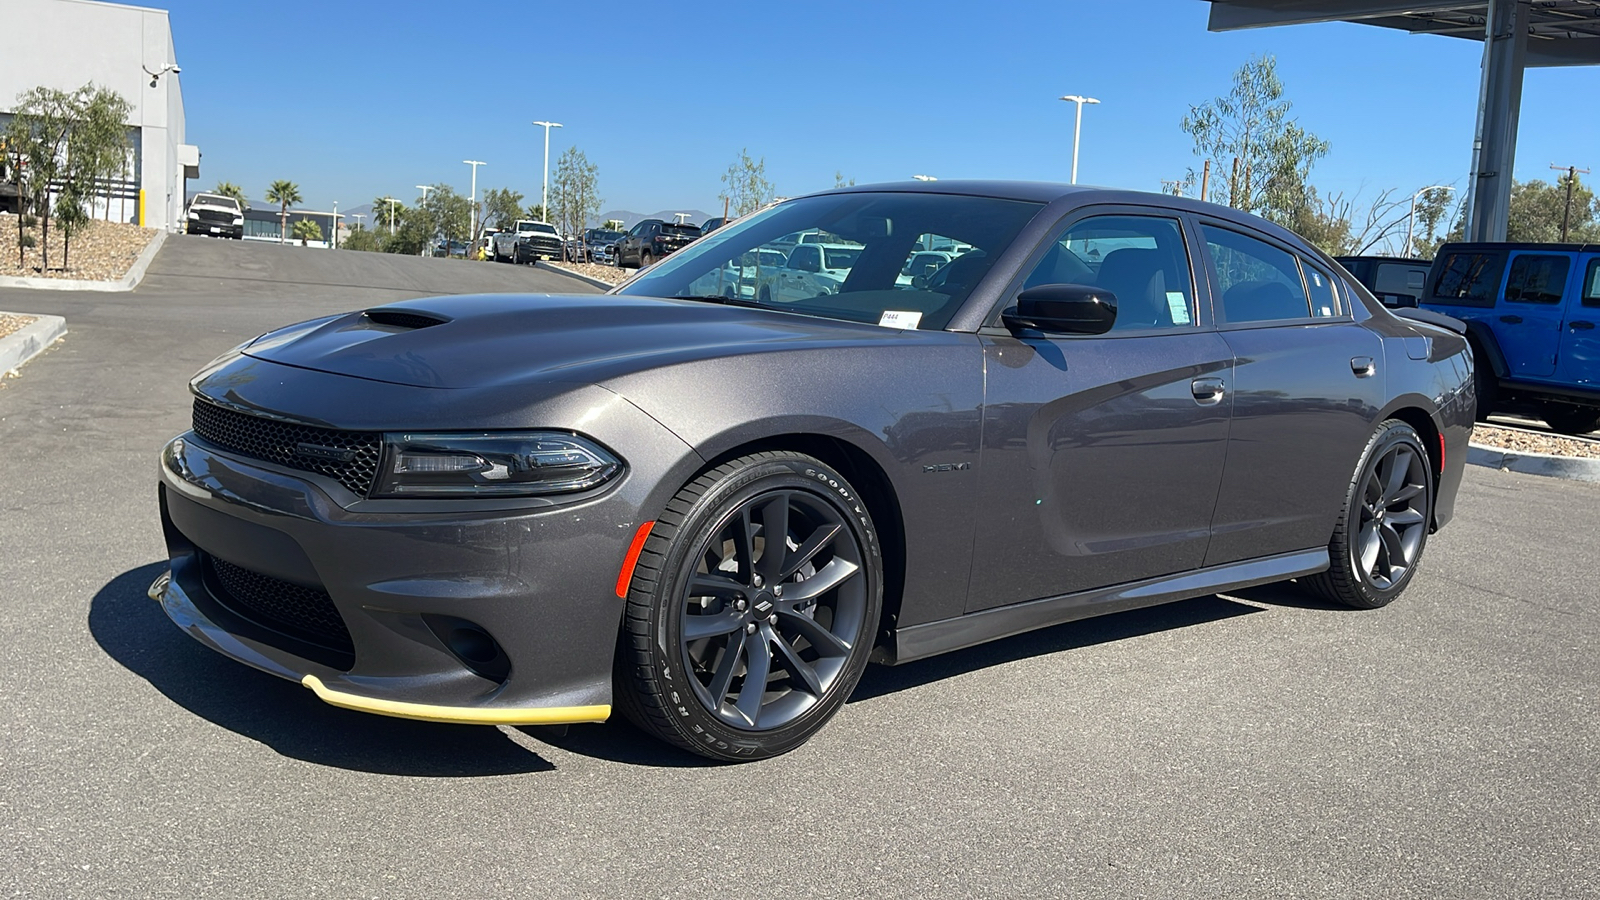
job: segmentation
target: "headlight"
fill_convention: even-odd
[[[241,225],[244,221],[242,216],[235,216],[233,220],[233,225]]]
[[[600,446],[576,435],[552,432],[467,433],[386,433],[385,452],[379,481],[373,497],[436,497],[527,496],[584,491],[603,485],[622,470],[622,462]]]
[[[192,210],[188,212],[188,218],[193,219],[198,219],[200,214],[196,211]]]

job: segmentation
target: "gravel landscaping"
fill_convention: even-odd
[[[1472,443],[1514,452],[1535,453],[1593,459],[1600,459],[1600,440],[1589,440],[1535,433],[1481,424],[1474,427]]]
[[[69,270],[61,270],[62,239],[58,230],[52,228],[50,236],[50,272],[40,272],[41,258],[38,247],[25,250],[20,267],[17,249],[17,217],[0,214],[0,275],[100,281],[114,281],[123,277],[157,232],[131,224],[96,221],[74,237],[68,258]],[[32,233],[38,238],[40,229],[34,228]]]
[[[565,270],[606,282],[613,285],[618,284],[635,273],[636,270],[589,263],[564,263],[551,262],[542,264],[555,269]]]
[[[0,339],[5,337],[36,321],[36,317],[31,316],[0,312]]]

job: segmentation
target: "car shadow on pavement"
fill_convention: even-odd
[[[305,688],[225,658],[184,635],[145,593],[166,564],[152,563],[121,574],[99,590],[91,602],[87,623],[93,637],[112,659],[145,680],[173,702],[208,721],[263,744],[285,756],[320,765],[374,773],[426,777],[468,777],[533,773],[552,770],[554,765],[491,727],[425,723],[343,710],[322,703]]]
[[[639,730],[614,707],[611,718],[602,726],[576,725],[567,730],[521,725],[520,730],[537,740],[578,755],[630,765],[660,768],[698,768],[719,766],[724,764],[669,745]]]
[[[1146,608],[1070,622],[898,666],[870,665],[848,702],[854,703],[921,686],[950,677],[1024,659],[1262,612],[1260,608],[1213,595]]]
[[[1306,589],[1289,582],[1278,582],[1227,592],[1228,596],[1249,602],[1278,607],[1335,612],[1359,612],[1357,608],[1328,601]]]

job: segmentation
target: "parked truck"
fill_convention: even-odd
[[[540,258],[557,259],[562,258],[562,241],[555,227],[539,220],[517,220],[513,229],[495,234],[490,247],[494,261],[521,264],[533,262]]]

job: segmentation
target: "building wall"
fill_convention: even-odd
[[[184,186],[176,148],[186,140],[180,75],[162,74],[152,89],[148,71],[160,71],[167,63],[177,63],[167,11],[86,0],[3,0],[3,20],[8,37],[0,57],[0,112],[12,112],[18,95],[38,86],[71,91],[91,81],[120,93],[133,107],[128,125],[136,128],[134,172],[146,196],[146,226],[173,229],[182,221]],[[111,210],[114,219],[123,204],[113,200]]]

